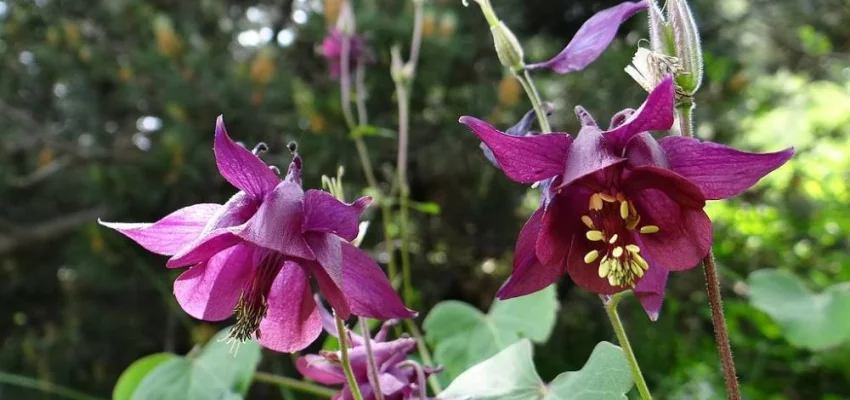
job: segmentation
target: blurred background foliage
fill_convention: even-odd
[[[353,196],[366,186],[340,110],[339,88],[315,50],[339,11],[339,0],[264,0],[138,1],[0,0],[0,356],[0,369],[107,397],[122,369],[144,355],[164,351],[184,352],[210,338],[219,328],[187,317],[173,301],[170,285],[177,272],[163,269],[163,261],[95,223],[97,217],[122,221],[152,221],[177,208],[199,202],[224,202],[233,191],[216,172],[211,150],[215,116],[224,113],[231,134],[249,147],[261,140],[271,145],[266,161],[283,167],[288,161],[285,142],[298,140],[305,163],[305,186],[318,187],[321,174],[333,175],[338,164],[347,167],[346,186]],[[801,286],[816,293],[850,277],[850,0],[693,0],[692,4],[703,33],[707,79],[697,98],[696,123],[698,136],[752,150],[775,150],[792,144],[799,151],[791,163],[745,194],[726,202],[710,204],[732,342],[745,395],[754,399],[850,399],[850,345],[845,343],[818,350],[782,336],[788,325],[750,305],[748,275],[755,270],[772,267],[794,275]],[[485,21],[476,8],[464,9],[459,0],[428,1],[420,66],[412,92],[411,194],[422,212],[412,214],[414,275],[422,317],[438,300],[460,299],[485,310],[508,273],[517,231],[535,204],[535,192],[507,180],[484,159],[473,136],[456,122],[459,115],[475,115],[507,128],[530,107],[521,88],[498,64]],[[645,374],[658,398],[722,398],[722,382],[700,269],[674,275],[660,321],[651,323],[633,299],[620,307]],[[536,78],[545,98],[557,106],[552,125],[572,133],[579,127],[571,108],[580,103],[603,121],[621,108],[638,106],[644,95],[622,70],[646,33],[644,13],[629,20],[610,49],[586,71],[563,77],[539,73]],[[389,68],[391,45],[408,46],[413,17],[410,1],[364,0],[357,2],[358,28],[377,55],[366,76],[370,124],[395,132],[396,108]],[[582,365],[597,342],[613,338],[598,299],[564,279],[559,288],[560,309],[552,338],[535,353],[544,380]],[[616,1],[494,0],[497,12],[525,44],[529,61],[544,60],[559,51],[586,18]],[[392,134],[367,137],[372,159],[385,181],[392,175],[396,143]],[[289,356],[266,354],[259,369],[297,377]],[[364,244],[380,260],[387,260],[379,229],[371,229]],[[1,398],[50,398],[46,394],[0,385]],[[249,399],[288,395],[268,386],[253,385]]]

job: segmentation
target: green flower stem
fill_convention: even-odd
[[[363,400],[363,398],[353,372],[350,362],[348,350],[348,342],[347,331],[341,318],[334,311],[334,316],[337,328],[341,357],[342,365],[349,388],[350,391],[354,400]]]
[[[379,383],[378,368],[372,351],[371,336],[367,320],[361,317],[359,319],[361,327],[362,336],[364,340],[367,356],[368,377],[374,393],[376,400],[385,400]]]
[[[515,71],[514,72],[515,78],[520,82],[531,102],[539,123],[542,133],[548,133],[552,132],[548,119],[548,116],[543,108],[541,99],[538,91],[527,69],[522,75]]]
[[[421,333],[413,320],[407,319],[405,322],[409,330],[416,341],[420,357],[424,365],[429,366],[435,366],[429,350]],[[439,394],[442,390],[441,384],[435,375],[431,375],[427,380],[430,387],[435,394]]]
[[[331,398],[336,394],[336,390],[308,382],[288,377],[262,372],[256,372],[254,375],[253,380],[257,382],[267,383],[281,387],[287,388],[317,396],[324,398]]]
[[[703,261],[703,269],[709,301],[716,345],[723,369],[727,395],[730,400],[741,400],[741,395],[736,370],[729,340],[728,330],[726,325],[720,286],[714,258],[713,251],[709,250],[708,254]],[[682,135],[686,137],[693,137],[693,130],[692,112],[695,104],[691,101],[677,105],[676,109]]]
[[[651,400],[652,397],[643,376],[625,331],[617,310],[617,306],[623,296],[623,292],[614,295],[606,302],[604,306],[619,343],[626,356],[634,381],[643,400]]]
[[[0,372],[0,384],[4,384],[32,389],[51,394],[60,397],[77,400],[101,400],[101,398],[93,396],[65,387],[48,382],[24,376],[8,373]]]

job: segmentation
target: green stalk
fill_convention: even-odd
[[[253,378],[255,382],[261,382],[295,390],[324,398],[330,398],[337,394],[335,390],[308,382],[288,377],[276,375],[264,372],[256,372]]]
[[[65,387],[48,382],[24,376],[8,373],[0,372],[0,383],[15,386],[37,390],[45,393],[49,393],[58,397],[62,397],[77,400],[101,400],[100,398],[83,393],[76,390]]]
[[[334,314],[335,321],[337,327],[341,358],[342,365],[350,391],[354,400],[364,400],[353,372],[350,361],[348,350],[348,342],[347,331],[341,318],[335,313]]]
[[[526,93],[531,103],[537,117],[542,133],[548,133],[552,132],[548,119],[547,114],[543,108],[541,98],[537,89],[527,69],[522,75],[514,71],[515,78],[520,82]]]
[[[623,292],[613,295],[605,304],[605,309],[617,338],[620,345],[626,357],[634,381],[643,400],[651,400],[652,397],[643,376],[627,336],[623,325],[617,310],[617,306],[623,295]]]

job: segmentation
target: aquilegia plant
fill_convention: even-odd
[[[328,190],[302,190],[302,159],[292,145],[292,160],[284,176],[260,159],[264,144],[251,151],[230,140],[221,117],[216,123],[214,151],[220,175],[240,191],[224,204],[198,204],[183,208],[154,223],[104,223],[155,253],[168,256],[167,268],[189,267],[174,282],[175,299],[190,316],[211,322],[236,317],[228,337],[236,344],[254,340],[266,348],[281,352],[300,352],[315,342],[324,327],[329,339],[322,349],[297,357],[294,366],[309,382],[259,372],[254,379],[336,399],[368,400],[487,399],[622,398],[635,384],[643,400],[652,398],[616,309],[623,293],[634,293],[652,321],[659,319],[669,274],[704,266],[716,338],[730,399],[741,399],[728,342],[712,252],[713,227],[704,209],[707,201],[725,199],[744,192],[793,157],[793,148],[770,153],[750,153],[692,137],[692,111],[702,79],[702,57],[697,26],[686,0],[667,0],[664,14],[654,1],[625,2],[599,12],[584,23],[561,52],[548,61],[527,65],[521,42],[496,15],[488,0],[476,0],[490,26],[498,60],[521,83],[533,107],[516,125],[503,132],[481,119],[465,115],[459,120],[480,139],[485,158],[512,180],[539,189],[541,201],[517,235],[512,271],[488,314],[459,302],[441,302],[425,320],[425,335],[411,318],[416,316],[395,293],[398,287],[409,304],[415,300],[410,269],[409,196],[406,174],[411,97],[422,39],[424,0],[414,0],[414,29],[408,61],[403,61],[399,47],[390,51],[399,119],[398,162],[385,185],[378,181],[362,133],[380,130],[367,124],[365,72],[373,57],[362,36],[355,34],[354,6],[344,1],[338,22],[321,45],[320,52],[328,61],[331,78],[340,80],[342,111],[383,222],[383,248],[390,276],[359,246],[362,235],[359,218],[373,199],[369,196],[345,203],[341,178],[322,178]],[[604,53],[625,20],[648,8],[649,48],[640,47],[625,72],[649,93],[642,105],[617,112],[603,128],[584,107],[574,106],[581,128],[575,135],[551,130],[548,118],[554,107],[542,99],[529,72],[548,70],[561,74],[578,74]],[[566,275],[579,286],[600,296],[621,347],[600,342],[585,367],[544,384],[533,368],[530,341],[543,342],[551,332],[557,306],[554,284]],[[158,387],[173,379],[159,366],[138,387]],[[344,323],[352,315],[359,316],[361,334],[352,333]],[[368,318],[385,321],[373,338],[369,328],[380,324]],[[352,108],[352,95],[356,95],[357,119]],[[401,276],[397,276],[396,257],[401,261]],[[357,76],[352,90],[352,68]],[[313,294],[313,283],[322,297]]]

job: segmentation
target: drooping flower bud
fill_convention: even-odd
[[[474,0],[480,6],[483,13],[490,26],[497,54],[501,64],[505,67],[509,68],[513,71],[519,71],[525,67],[523,49],[516,37],[512,32],[496,15],[489,0]],[[463,0],[464,6],[468,5],[467,1]]]
[[[703,75],[703,60],[698,29],[689,6],[686,0],[668,0],[667,5],[669,22],[672,32],[675,50],[675,56],[681,61],[682,73],[675,76],[676,85],[685,93],[692,96],[700,87]]]
[[[665,19],[655,0],[650,0],[648,7],[650,46],[651,50],[658,53],[671,55],[676,53],[673,46],[672,31],[669,23]]]

